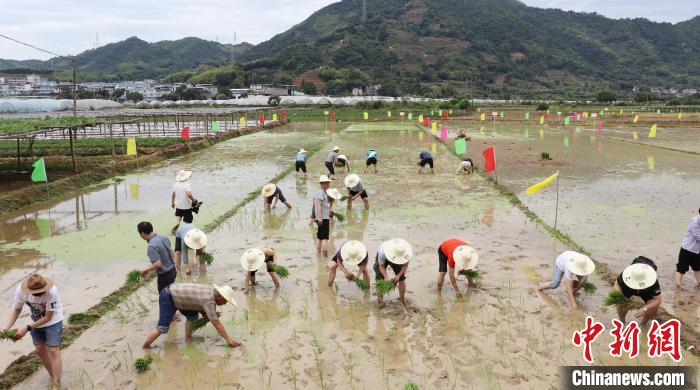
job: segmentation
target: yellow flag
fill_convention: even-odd
[[[584,112],[584,118],[588,118],[589,116],[589,112]]]
[[[634,140],[638,140],[638,134],[635,130],[635,132],[633,132],[633,138]]]
[[[481,112],[480,108],[477,108],[477,111],[480,112]]]
[[[246,119],[245,117],[241,117],[239,121],[241,126],[244,127],[246,126]]]
[[[682,118],[682,113],[678,113],[678,120],[681,120]]]
[[[443,111],[441,110],[439,110],[439,116],[442,117],[443,115]]]
[[[485,113],[481,113],[480,119],[481,121],[485,121],[486,117]]]
[[[127,156],[136,156],[137,154],[136,142],[135,138],[129,138],[127,141]]]
[[[388,111],[387,114],[388,117],[391,117],[392,115],[391,111]]]
[[[423,115],[419,115],[418,121],[421,123],[425,122],[424,121],[424,117]]]
[[[273,114],[273,116],[272,120],[274,121],[278,121],[278,117],[277,114]]]
[[[542,115],[540,119],[540,123],[542,126],[545,122],[545,117],[543,116]]]
[[[364,112],[363,114],[364,120],[368,120],[368,112]]]
[[[530,187],[525,191],[529,195],[533,195],[539,192],[543,189],[547,187],[553,181],[558,177],[559,173],[558,170],[557,172],[543,181],[536,184]]]
[[[633,123],[637,123],[639,119],[639,115],[635,115],[634,114]]]
[[[437,122],[432,122],[432,132],[437,132]]]
[[[655,167],[655,160],[654,156],[648,156],[647,159],[649,170],[653,171]]]
[[[139,184],[137,183],[131,183],[129,186],[131,198],[133,200],[138,200],[139,198]]]
[[[651,126],[650,132],[648,137],[650,138],[654,138],[656,137],[657,125],[655,124]]]
[[[433,143],[431,147],[432,153],[435,154],[437,153],[437,144]]]

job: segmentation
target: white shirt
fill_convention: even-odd
[[[173,187],[173,191],[175,194],[175,205],[176,209],[180,209],[185,210],[192,208],[192,203],[188,196],[187,197],[187,192],[192,192],[192,188],[190,182],[176,182]]]
[[[570,251],[566,251],[559,255],[556,260],[556,266],[560,271],[564,272],[564,277],[569,280],[575,281],[578,280],[577,276],[572,273],[566,266],[568,259],[572,257],[572,254],[574,254],[577,252]]]
[[[344,160],[348,161],[348,159],[346,155],[342,154],[341,154],[337,156],[337,159],[340,160]]]
[[[384,248],[385,242],[382,242],[378,248],[378,252],[377,261],[380,265],[384,266],[386,264],[387,260],[384,250]]]
[[[700,254],[700,216],[696,216],[691,220],[690,224],[689,224],[682,243],[682,248],[688,251],[696,254]]]
[[[30,313],[31,321],[35,322],[46,316],[46,312],[50,311],[54,312],[50,321],[38,328],[48,327],[57,323],[62,322],[63,318],[63,311],[62,304],[55,285],[44,295],[36,297],[31,294],[21,294],[21,284],[16,287],[12,305],[12,308],[19,310],[26,304],[30,307]]]

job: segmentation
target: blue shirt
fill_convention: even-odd
[[[419,158],[422,160],[428,159],[432,158],[432,154],[430,152],[426,151],[422,151],[421,153],[420,151]]]
[[[300,161],[305,162],[307,158],[307,155],[304,153],[298,153],[296,157],[296,161]]]
[[[171,248],[169,239],[163,236],[155,235],[148,240],[147,254],[151,263],[154,263],[159,260],[161,264],[157,271],[158,274],[163,274],[171,270],[175,265],[172,256]]]
[[[374,151],[368,151],[367,154],[368,158],[377,158],[377,153]]]

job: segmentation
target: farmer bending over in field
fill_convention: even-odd
[[[376,175],[377,171],[378,157],[376,151],[373,149],[369,149],[367,152],[367,156],[366,165],[364,169],[363,173],[367,173],[368,168],[371,166],[375,167],[374,168],[374,172]]]
[[[269,183],[263,187],[261,192],[263,197],[264,207],[266,211],[270,211],[271,208],[275,208],[279,200],[286,205],[290,210],[293,206],[287,201],[279,187],[273,183]]]
[[[325,162],[325,165],[328,170],[330,179],[333,180],[335,179],[335,163],[337,159],[340,148],[339,146],[335,146],[330,153],[329,153]]]
[[[473,173],[474,166],[473,162],[471,158],[465,156],[462,160],[456,174],[461,174],[459,173],[465,172],[469,174]]]
[[[330,259],[329,270],[328,287],[332,286],[338,269],[346,275],[347,280],[352,281],[357,277],[358,279],[362,275],[365,282],[369,285],[369,273],[367,269],[368,257],[368,253],[366,247],[362,242],[353,240],[343,243],[335,255]],[[356,276],[351,274],[344,266],[344,262],[348,264],[359,266]]]
[[[587,256],[573,251],[565,251],[557,257],[555,265],[553,279],[549,282],[543,283],[538,287],[538,291],[543,291],[549,289],[555,289],[559,286],[563,278],[570,304],[572,309],[577,309],[577,305],[575,296],[587,281],[587,276],[592,274],[595,269],[595,265],[591,259]]]
[[[352,203],[360,197],[364,203],[365,209],[369,209],[368,196],[363,183],[359,176],[355,174],[351,174],[346,177],[345,182],[349,193],[347,201],[347,209],[350,210],[352,209]]]
[[[413,252],[410,244],[405,240],[397,238],[388,241],[382,242],[379,247],[376,255],[374,267],[375,276],[375,280],[388,280],[398,286],[400,301],[405,304],[406,279],[405,275],[409,266],[409,262],[413,256]],[[395,275],[393,279],[388,278],[387,267],[391,267]],[[383,295],[377,291],[377,297],[379,305],[383,306]]]
[[[465,242],[454,238],[444,241],[438,248],[439,265],[438,288],[438,293],[442,292],[445,276],[449,269],[449,273],[450,281],[455,291],[457,297],[463,297],[462,293],[457,284],[457,280],[455,274],[455,268],[458,272],[466,271],[474,268],[478,263],[479,256],[476,251]],[[469,287],[476,287],[476,284],[472,277],[467,276]]]
[[[307,162],[307,152],[306,150],[302,148],[298,153],[296,157],[295,168],[295,176],[299,175],[299,171],[303,171],[303,176],[306,177],[307,175],[306,160]]]
[[[622,292],[626,298],[637,296],[644,300],[645,305],[637,311],[634,316],[637,321],[642,325],[646,323],[655,316],[662,302],[661,291],[657,276],[657,266],[652,260],[640,255],[618,277],[614,285],[615,289]],[[616,307],[620,321],[624,323],[629,306],[619,303]]]
[[[420,162],[419,163],[419,168],[418,173],[422,175],[423,169],[426,165],[429,165],[431,174],[434,173],[434,164],[433,157],[431,153],[427,151],[421,151],[419,155]]]
[[[203,256],[201,256],[207,244],[207,237],[204,232],[194,226],[195,225],[185,223],[176,231],[176,264],[179,264],[180,260],[185,264],[187,268],[186,275],[192,275],[192,268],[191,263],[197,262],[197,258],[199,257],[200,270],[206,270],[205,261]]]
[[[335,163],[338,167],[343,167],[345,171],[346,172],[350,172],[350,165],[349,160],[350,160],[345,154],[341,154],[337,156]]]
[[[265,246],[259,247],[247,250],[241,257],[241,266],[247,271],[246,278],[246,288],[257,285],[256,277],[256,273],[264,264],[268,273],[272,279],[276,289],[280,287],[279,281],[275,271],[275,252],[272,248]]]

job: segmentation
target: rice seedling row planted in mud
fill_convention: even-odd
[[[126,283],[129,285],[136,283],[140,280],[140,272],[137,270],[132,270],[127,274]]]
[[[149,370],[153,359],[151,356],[147,356],[140,358],[136,359],[134,363],[134,367],[139,374],[141,374]]]

